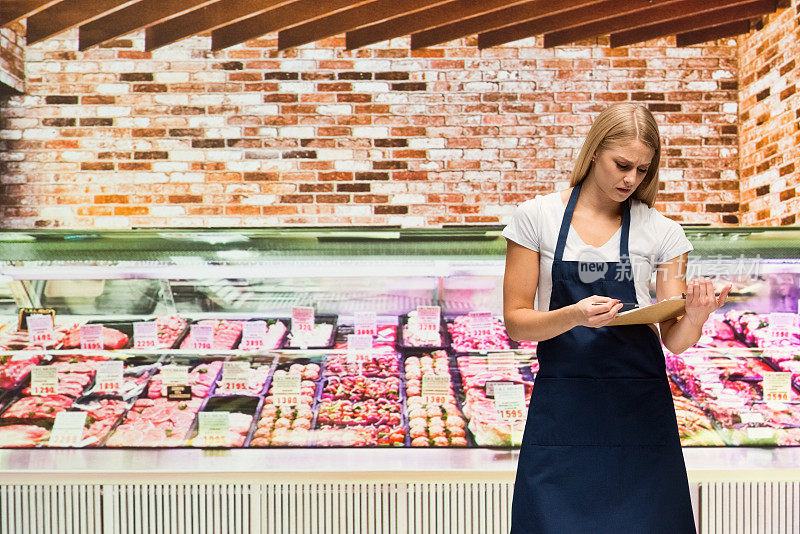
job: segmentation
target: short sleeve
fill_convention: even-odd
[[[503,237],[529,249],[539,252],[540,244],[541,212],[540,201],[536,198],[528,200],[519,205],[513,214],[510,223],[506,226],[502,232]]]
[[[693,250],[693,246],[686,236],[682,227],[676,222],[661,215],[663,228],[660,233],[655,234],[664,236],[658,252],[658,265],[675,258],[682,254]]]

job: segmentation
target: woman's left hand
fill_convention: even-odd
[[[684,317],[692,323],[698,326],[702,326],[708,318],[710,314],[724,304],[732,287],[732,283],[723,288],[719,296],[715,295],[714,287],[712,281],[705,278],[693,278],[687,286],[685,308],[686,312]]]

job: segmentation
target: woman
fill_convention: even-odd
[[[656,121],[645,107],[622,102],[605,109],[592,124],[571,176],[571,189],[534,198],[520,205],[503,234],[508,240],[504,286],[504,319],[511,339],[538,341],[539,367],[521,447],[512,508],[512,534],[644,533],[695,534],[688,484],[661,342],[675,354],[695,344],[709,315],[726,301],[729,285],[716,297],[711,281],[694,279],[686,287],[685,270],[690,244],[679,225],[652,208],[657,191],[660,142]],[[687,293],[684,316],[660,323],[661,341],[654,325],[606,326],[626,303],[650,304],[648,281],[657,266],[657,300]]]

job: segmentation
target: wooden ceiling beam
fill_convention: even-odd
[[[106,14],[124,8],[137,2],[139,0],[65,0],[27,18],[26,40],[28,45],[34,44],[54,35],[101,17]]]
[[[740,20],[725,24],[707,27],[692,31],[676,34],[676,43],[678,47],[683,47],[715,40],[725,38],[731,37],[747,33],[751,30],[751,19]]]
[[[365,5],[288,29],[280,31],[278,37],[278,48],[281,50],[298,46],[368,25],[403,15],[419,12],[431,7],[445,3],[449,0],[377,0]]]
[[[612,33],[618,31],[630,29],[668,20],[685,17],[688,12],[697,15],[710,10],[739,5],[751,0],[684,0],[677,3],[659,4],[638,12],[633,15],[622,15],[598,21],[589,22],[581,25],[547,33],[544,36],[544,47],[547,48],[569,44],[578,41]]]
[[[701,16],[695,13],[682,18],[641,27],[611,34],[610,39],[610,47],[618,47],[694,30],[709,24],[717,25],[764,14],[774,12],[777,8],[777,0],[755,0],[748,3],[707,12]]]
[[[366,4],[373,0],[326,0],[322,2],[318,0],[301,0],[293,4],[277,8],[239,22],[216,29],[212,33],[212,50],[220,50],[261,36],[274,31],[280,30]]]
[[[261,0],[257,2],[250,0],[218,0],[212,4],[189,12],[181,16],[173,18],[147,28],[145,34],[145,50],[150,51],[165,46],[181,39],[228,25],[277,7],[292,3],[296,0]]]
[[[29,17],[62,1],[63,0],[2,0],[2,6],[0,9],[0,26],[4,26],[21,19]]]
[[[481,2],[466,2],[462,0],[453,0],[444,4],[412,14],[401,16],[351,31],[346,34],[346,49],[355,49],[379,42],[432,28],[473,16],[485,14],[495,10],[529,2],[531,0],[485,0]]]
[[[218,0],[143,0],[138,3],[95,20],[79,27],[79,50],[83,51],[91,47],[111,40],[118,37],[165,21],[210,4]]]
[[[411,49],[417,49],[432,46],[477,33],[496,29],[528,20],[575,10],[589,5],[598,4],[602,0],[575,0],[571,1],[559,0],[534,0],[522,4],[499,10],[494,11],[484,15],[469,18],[420,32],[411,34]]]
[[[478,34],[478,48],[483,49],[500,45],[520,39],[579,26],[590,23],[598,23],[622,16],[640,14],[645,12],[653,7],[652,0],[632,0],[623,4],[616,0],[606,0],[601,3],[562,13],[538,18],[487,32]],[[658,4],[660,9],[670,4],[685,2],[685,0],[663,0]]]

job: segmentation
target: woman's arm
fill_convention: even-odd
[[[685,277],[688,252],[658,266],[656,280],[657,301],[659,301],[686,293],[686,314],[673,319],[669,319],[659,323],[661,334],[662,342],[666,348],[675,354],[679,354],[695,344],[701,336],[703,325],[711,313],[723,305],[732,286],[728,284],[721,292],[718,298],[715,294],[713,284],[710,280],[694,278],[687,287]]]
[[[507,239],[507,246],[503,294],[504,321],[509,337],[514,340],[542,341],[557,336],[579,325],[596,327],[603,326],[614,318],[622,305],[617,299],[597,296],[588,297],[575,304],[555,310],[545,312],[534,310],[534,301],[538,284],[539,272],[539,253]]]

